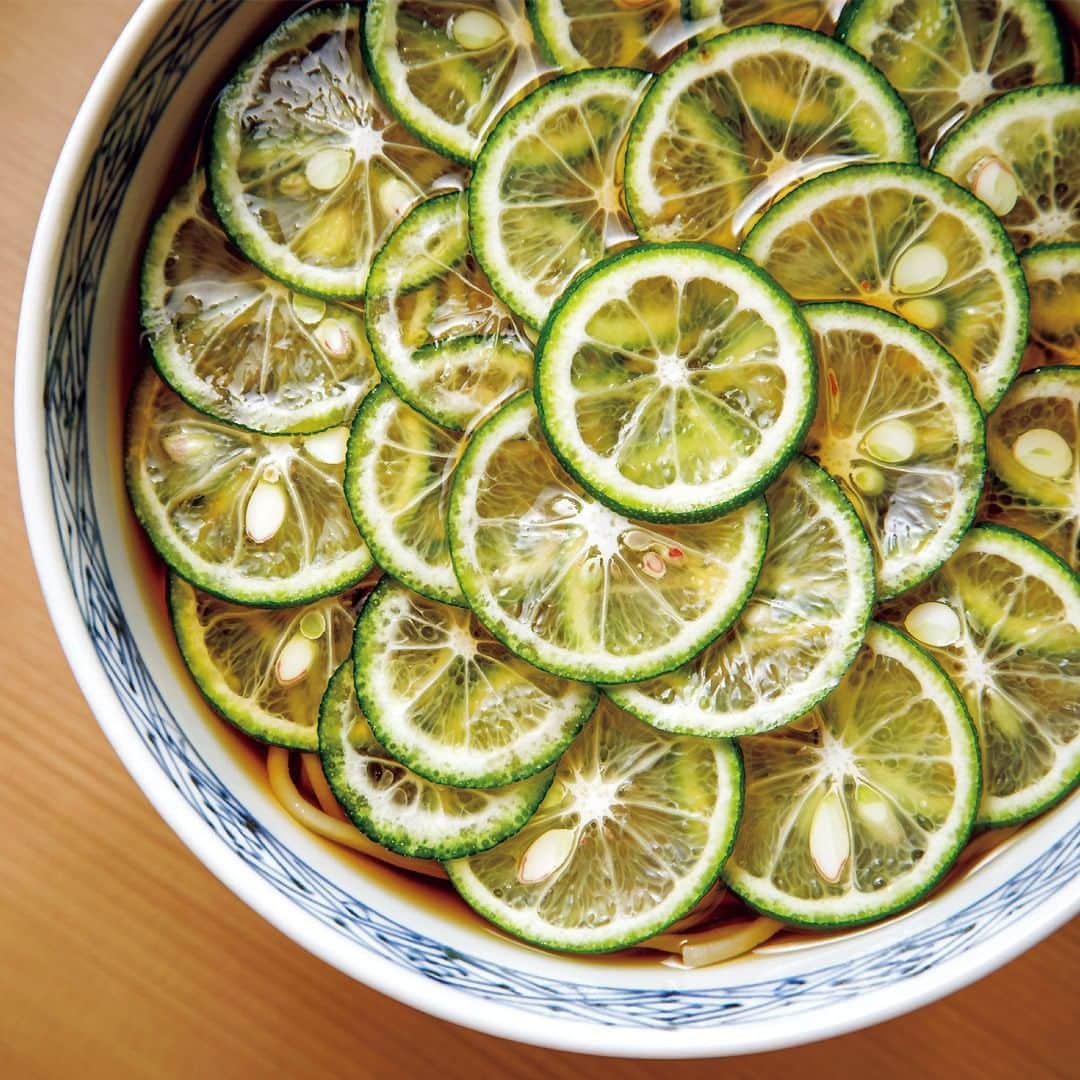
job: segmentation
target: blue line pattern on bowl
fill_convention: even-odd
[[[100,662],[140,739],[179,793],[230,850],[281,895],[348,941],[444,986],[531,1013],[598,1024],[663,1029],[737,1024],[789,1016],[843,1002],[931,970],[1023,919],[1048,896],[1080,875],[1080,825],[995,890],[949,918],[903,941],[790,978],[774,978],[717,988],[662,989],[588,985],[531,974],[454,950],[366,905],[311,867],[251,816],[190,743],[151,678],[125,618],[107,563],[91,487],[85,408],[87,376],[96,290],[126,188],[161,114],[195,57],[235,9],[239,0],[187,0],[172,12],[131,78],[111,116],[78,195],[54,291],[45,393],[46,451],[54,513],[71,586]]]

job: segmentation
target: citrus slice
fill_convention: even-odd
[[[246,257],[272,276],[300,290],[328,298],[361,298],[371,258],[408,207],[442,183],[460,182],[448,160],[419,143],[386,112],[369,81],[360,52],[359,8],[352,5],[308,9],[284,21],[237,71],[217,101],[210,144],[210,186],[218,216],[229,235]]]
[[[768,23],[795,26],[828,34],[834,30],[835,13],[841,5],[835,0],[683,0],[682,5],[686,18],[700,22],[699,33],[703,36],[710,36],[751,24]]]
[[[1080,85],[1035,86],[1010,92],[968,120],[944,142],[933,158],[933,168],[955,180],[976,194],[998,214],[1018,251],[1035,244],[1080,241]]]
[[[836,686],[862,644],[874,599],[873,553],[851,504],[827,474],[808,459],[798,454],[765,496],[771,524],[763,569],[749,603],[727,633],[678,670],[646,682],[608,688],[608,694],[618,705],[662,730],[713,737],[750,734],[775,728],[800,717]]]
[[[548,61],[567,72],[587,68],[622,67],[656,70],[666,55],[685,41],[693,30],[681,19],[680,0],[526,0],[537,41]]]
[[[679,666],[728,628],[751,593],[763,559],[768,525],[764,502],[758,499],[715,521],[691,525],[652,525],[627,519],[592,499],[567,475],[545,445],[533,400],[525,393],[507,404],[475,433],[455,473],[448,524],[454,568],[470,605],[487,628],[513,651],[540,668],[581,681],[615,683],[647,678]]]
[[[559,301],[537,346],[536,396],[546,437],[563,464],[589,492],[618,511],[649,520],[689,521],[713,517],[753,496],[781,471],[802,440],[814,412],[816,366],[807,331],[796,305],[768,278],[738,256],[704,245],[641,246],[612,256],[582,274]]]
[[[1030,296],[1029,342],[1021,365],[1025,369],[1054,364],[1080,365],[1080,244],[1041,245],[1026,249],[1021,258]]]
[[[152,371],[147,371],[134,390],[128,414],[125,459],[127,487],[136,515],[161,557],[178,573],[203,590],[238,603],[272,606],[297,604],[342,591],[361,579],[374,564],[349,514],[342,488],[348,430],[340,427],[308,436],[267,436],[224,424],[191,408]]]
[[[930,580],[886,607],[882,616],[902,626],[932,653],[961,691],[980,734],[985,789],[979,811],[979,824],[1000,825],[1024,820],[1039,813],[1067,794],[1080,781],[1080,583],[1064,564],[1031,539],[1007,528],[981,526],[971,529],[952,558]]]
[[[959,124],[1004,92],[1023,86],[1061,81],[1064,77],[1063,43],[1053,15],[1042,0],[996,0],[975,4],[962,0],[853,0],[844,7],[836,35],[873,63],[898,91],[909,108],[918,131],[923,158],[928,159],[942,139]]]
[[[1016,372],[1026,342],[1028,299],[1021,266],[1000,223],[981,202],[944,177],[911,165],[856,165],[809,181],[770,209],[752,230],[741,250],[800,301],[855,300],[896,313],[930,333],[960,363],[971,382],[980,405],[988,412],[1004,393]]]
[[[811,926],[842,926],[873,920],[906,908],[928,892],[947,870],[969,838],[980,794],[979,755],[972,723],[955,688],[928,655],[890,627],[872,623],[865,644],[837,689],[797,723],[786,729],[739,740],[745,771],[745,804],[735,848],[723,874],[729,886],[756,909],[788,922]]]
[[[348,421],[358,403],[379,378],[365,336],[362,315],[351,308],[297,294],[244,261],[229,242],[210,209],[204,177],[200,170],[178,191],[154,226],[143,262],[141,284],[141,319],[159,374],[194,407],[227,422],[270,433],[315,431]]]
[[[1060,367],[1030,372],[1017,380],[987,421],[987,454],[990,470],[981,515],[984,519],[1008,525],[1034,537],[1080,573],[1080,368]]]
[[[731,742],[663,734],[603,701],[591,721],[560,761],[551,787],[536,813],[518,834],[486,852],[445,865],[452,883],[472,908],[509,933],[541,946],[576,952],[597,952],[630,946],[669,926],[693,907],[714,880],[730,850],[742,802],[740,762]]]
[[[358,528],[376,561],[382,568],[414,590],[447,603],[463,605],[465,601],[452,568],[446,531],[446,518],[451,478],[464,444],[464,437],[435,425],[400,400],[384,383],[369,395],[355,418],[350,438],[345,477],[345,494]]]
[[[399,761],[429,780],[465,787],[491,788],[535,774],[556,760],[590,716],[598,700],[594,688],[540,671],[513,654],[478,623],[471,613],[421,596],[386,578],[364,607],[354,638],[354,675],[358,699],[380,743]]]
[[[331,678],[319,715],[318,734],[323,770],[333,794],[359,829],[371,839],[398,853],[420,858],[456,858],[491,847],[522,827],[538,806],[550,786],[554,770],[550,769],[522,781],[499,788],[484,790],[454,788],[423,779],[392,758],[376,739],[359,708],[354,690],[352,662],[345,662]]]
[[[511,108],[497,125],[478,158],[469,191],[469,215],[473,250],[496,293],[527,323],[538,330],[563,289],[578,271],[601,258],[608,248],[634,238],[621,200],[621,159],[624,134],[649,78],[645,73],[624,69],[603,69],[578,72],[547,83]]]
[[[708,40],[677,59],[650,87],[632,123],[628,141],[625,182],[627,205],[640,236],[649,241],[700,240],[734,248],[760,214],[786,191],[815,175],[858,161],[917,161],[914,132],[906,109],[880,73],[850,49],[822,35],[798,28],[767,25],[746,27]]]
[[[511,101],[540,74],[530,26],[521,3],[503,0],[373,0],[367,4],[363,30],[366,59],[379,93],[403,124],[417,137],[448,156],[466,164],[474,159],[490,129]]]
[[[952,358],[927,334],[885,312],[852,304],[821,304],[804,308],[819,360],[821,393],[817,413],[804,448],[839,482],[859,513],[874,549],[879,596],[892,597],[927,577],[953,553],[975,514],[985,474],[984,422],[966,377]]]
[[[375,259],[369,277],[365,303],[366,327],[379,368],[400,396],[439,425],[463,430],[508,397],[532,384],[532,352],[509,311],[491,290],[469,248],[467,200],[463,192],[430,199],[410,212]]]
[[[261,608],[235,604],[196,589],[176,574],[169,574],[168,603],[173,628],[183,658],[200,690],[222,716],[248,735],[271,744],[312,752],[318,748],[317,718],[320,703],[332,673],[349,656],[356,610],[364,594],[355,590],[296,607]]]

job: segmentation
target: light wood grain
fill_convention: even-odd
[[[1074,1070],[1080,1053],[1075,972],[1080,969],[1080,923],[1063,930],[998,973],[938,1004],[874,1029],[811,1047],[720,1064],[604,1062],[521,1047],[437,1022],[366,989],[317,961],[264,923],[215,880],[158,819],[108,748],[66,667],[41,601],[20,520],[11,436],[0,443],[0,499],[9,511],[0,530],[3,624],[0,731],[0,1077],[70,1077],[429,1076],[452,1080],[502,1075],[510,1080],[553,1080],[599,1069],[614,1077],[817,1077],[1064,1077]],[[16,314],[33,226],[59,146],[90,80],[133,6],[131,0],[4,0],[2,67],[3,153],[0,157],[2,388],[0,414],[9,433]]]

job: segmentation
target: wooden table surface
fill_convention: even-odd
[[[442,1080],[493,1076],[552,1080],[603,1067],[605,1075],[630,1078],[723,1075],[730,1078],[783,1076],[952,1077],[1073,1077],[1080,1052],[1076,973],[1080,968],[1080,920],[1003,969],[940,1003],[873,1029],[804,1048],[718,1064],[603,1061],[524,1047],[456,1028],[391,1001],[325,966],[266,924],[216,881],[160,821],[112,753],[70,676],[39,594],[21,521],[10,431],[12,373],[18,304],[32,232],[51,170],[71,120],[98,66],[134,6],[132,0],[3,0],[2,98],[0,352],[4,438],[0,446],[0,498],[10,510],[0,533],[0,594],[4,599],[0,672],[5,680],[0,731],[0,1077],[97,1077],[410,1076],[427,1069]]]

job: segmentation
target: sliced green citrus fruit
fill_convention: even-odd
[[[882,616],[902,626],[932,653],[961,691],[980,734],[985,790],[978,815],[980,824],[999,825],[1028,819],[1063,797],[1080,781],[1080,582],[1068,568],[1035,541],[1013,530],[981,525],[969,531],[955,554],[930,580],[885,607]]]
[[[127,489],[137,516],[159,554],[178,573],[203,590],[239,603],[269,606],[294,605],[342,591],[362,578],[374,563],[351,518],[342,489],[348,430],[340,427],[308,436],[269,436],[226,425],[191,408],[152,371],[147,371],[134,391],[128,413],[125,458]]]
[[[396,397],[385,383],[368,395],[355,419],[350,437],[344,484],[346,497],[360,533],[380,567],[414,590],[447,603],[463,605],[465,601],[452,568],[446,531],[446,518],[451,478],[464,444],[463,436],[435,425]]]
[[[607,693],[618,705],[662,730],[713,737],[750,734],[775,728],[800,717],[835,687],[861,647],[874,600],[874,567],[872,550],[854,509],[832,479],[810,460],[798,454],[766,493],[771,528],[764,564],[749,603],[729,631],[687,664],[673,672],[648,681],[609,688]]]
[[[141,319],[159,374],[194,407],[227,422],[270,433],[315,431],[348,421],[358,403],[378,379],[359,311],[295,293],[241,259],[213,215],[201,169],[177,192],[155,225],[143,261],[141,284]]]
[[[665,56],[684,42],[693,30],[680,18],[680,0],[525,0],[538,43],[549,61],[567,71],[589,68],[622,67],[657,70]]]
[[[488,132],[505,109],[539,73],[530,25],[521,4],[510,0],[372,0],[367,5],[363,28],[365,56],[379,93],[403,124],[417,137],[448,156],[467,164],[474,159]]]
[[[1043,0],[988,0],[979,4],[960,0],[853,0],[844,7],[836,35],[873,63],[898,91],[911,111],[918,132],[923,158],[928,160],[935,148],[957,125],[1005,92],[1023,86],[1061,81],[1064,76],[1063,45],[1054,17]]]
[[[932,162],[934,169],[957,181],[985,201],[1000,218],[1018,251],[1035,244],[1080,241],[1080,84],[1029,87],[1009,92],[956,129],[937,151]]]
[[[740,250],[800,301],[854,300],[894,312],[930,333],[960,363],[971,382],[980,405],[988,412],[1006,390],[1018,367],[1027,336],[1028,298],[1020,263],[1000,223],[981,202],[944,177],[911,165],[856,165],[811,180],[771,208],[753,229]]]
[[[594,688],[535,669],[491,636],[471,613],[427,598],[385,578],[364,608],[356,630],[353,658],[357,697],[379,741],[398,760],[429,780],[465,787],[495,787],[535,774],[557,759],[593,711],[598,697]]]
[[[980,514],[986,520],[1005,524],[1034,537],[1070,565],[1073,570],[1080,572],[1080,368],[1054,367],[1028,373],[1017,380],[987,421],[987,455],[990,468],[986,492]]]
[[[333,793],[358,828],[371,839],[396,852],[419,858],[456,858],[492,847],[522,827],[534,812],[550,786],[554,770],[549,769],[520,782],[485,790],[455,788],[423,779],[398,762],[377,741],[359,707],[353,685],[353,664],[345,662],[331,678],[319,712],[318,735],[323,770]]]
[[[760,214],[786,191],[815,175],[858,161],[917,161],[914,132],[906,109],[880,73],[850,49],[822,35],[798,28],[768,25],[747,27],[710,39],[677,59],[650,87],[632,123],[628,140],[625,181],[627,205],[640,236],[650,241],[701,240],[734,248]]]
[[[540,668],[583,681],[613,683],[644,679],[679,666],[728,628],[749,596],[763,561],[768,523],[764,502],[758,499],[715,521],[689,525],[652,525],[622,517],[589,496],[566,474],[545,444],[532,397],[523,394],[506,405],[475,433],[454,475],[449,518],[451,553],[461,586],[478,619],[512,650]]]
[[[300,290],[328,298],[361,298],[370,261],[400,217],[426,193],[453,178],[451,162],[415,140],[385,109],[371,86],[360,51],[360,9],[352,4],[308,9],[286,20],[241,65],[217,101],[211,138],[209,179],[215,206],[224,228],[246,257],[272,276]]]
[[[815,409],[816,366],[807,330],[796,305],[772,281],[740,257],[707,245],[640,246],[611,256],[580,275],[559,301],[537,345],[536,396],[546,437],[563,464],[592,495],[622,512],[647,520],[687,521],[713,517],[753,496],[781,471],[802,440]]]
[[[445,865],[454,887],[474,909],[507,932],[544,947],[577,952],[598,952],[629,946],[662,930],[690,910],[715,879],[731,848],[742,802],[740,762],[732,742],[662,734],[602,700],[595,716],[560,760],[551,788],[536,813],[518,834],[486,852]]]
[[[401,397],[438,424],[460,430],[474,424],[478,416],[532,383],[532,349],[517,327],[511,313],[494,294],[470,251],[466,194],[455,193],[428,200],[410,212],[375,259],[368,281],[365,303],[366,327],[379,368]]]
[[[514,312],[536,329],[543,324],[553,303],[576,272],[601,258],[607,249],[634,237],[621,200],[621,165],[623,137],[649,77],[643,72],[624,69],[599,69],[574,73],[546,84],[512,107],[497,125],[478,158],[469,192],[469,216],[473,250],[495,291]]]
[[[797,723],[785,729],[739,740],[745,766],[745,804],[735,848],[723,872],[727,884],[752,906],[781,920],[809,926],[843,926],[874,920],[908,907],[928,892],[952,864],[970,835],[980,795],[980,767],[975,732],[957,691],[928,655],[890,627],[873,622],[864,645],[837,689]]]
[[[1054,364],[1080,365],[1080,243],[1041,245],[1026,249],[1021,258],[1030,296],[1029,342],[1021,365],[1025,369]]]
[[[364,595],[358,589],[296,607],[263,608],[234,604],[197,589],[176,574],[170,574],[168,589],[169,611],[180,652],[201,691],[220,714],[245,733],[263,742],[311,752],[318,749],[317,721],[319,705],[332,673],[350,654],[356,610]]]
[[[835,22],[835,13],[838,7],[836,0],[681,0],[685,18],[700,22],[695,28],[704,37],[726,32],[743,26],[761,23],[769,23],[795,26],[828,34],[832,32]]]
[[[975,514],[985,475],[984,422],[969,383],[955,361],[930,336],[886,312],[854,304],[823,304],[804,307],[820,364],[818,411],[804,448],[841,484],[859,514],[875,551],[878,594],[887,598],[908,589],[938,568],[956,548]]]

